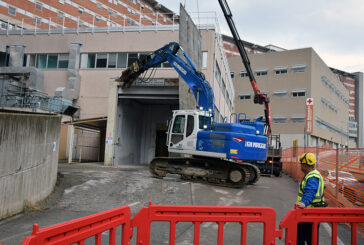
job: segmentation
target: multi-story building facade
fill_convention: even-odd
[[[225,35],[222,36],[223,40],[223,45],[225,53],[228,58],[232,56],[240,56],[239,51],[232,37]],[[272,47],[265,47],[252,43],[245,41],[242,40],[244,46],[247,53],[250,54],[267,53],[265,52],[277,51]]]
[[[57,0],[53,1],[45,0],[24,0],[20,1],[6,0],[0,0],[0,28],[5,30],[18,29],[30,29],[39,28],[37,29],[71,28],[84,27],[82,28],[105,27],[140,26],[146,25],[149,26],[165,25],[169,25],[174,22],[175,15],[166,7],[153,0],[72,0]]]
[[[337,76],[340,81],[344,84],[349,93],[349,118],[347,128],[348,126],[348,132],[349,136],[350,146],[356,146],[358,143],[358,128],[356,111],[356,99],[355,99],[357,91],[356,90],[356,80],[355,75],[350,73],[333,68],[330,68]]]
[[[273,134],[280,134],[283,147],[291,147],[296,139],[299,146],[320,146],[330,144],[337,148],[349,145],[348,125],[349,111],[349,93],[345,87],[312,48],[301,49],[286,51],[265,53],[250,55],[250,59],[252,68],[255,73],[256,79],[261,92],[267,93],[271,100],[272,121],[273,123],[272,128]],[[263,106],[253,104],[253,92],[246,72],[242,67],[240,57],[230,57],[229,60],[231,71],[236,74],[233,79],[236,91],[235,102],[236,112],[242,112],[246,113],[249,119],[254,119],[263,114]],[[306,102],[307,98],[313,98],[313,127],[311,134],[306,134]]]
[[[364,147],[363,141],[364,143],[363,134],[364,128],[363,124],[359,122],[358,117],[363,118],[363,104],[355,97],[361,98],[362,94],[363,94],[360,89],[362,81],[359,79],[363,76],[360,76],[361,72],[355,73],[350,73],[333,68],[330,68],[337,76],[340,81],[342,82],[349,92],[349,115],[347,129],[348,127],[349,141],[349,147]],[[270,52],[277,52],[286,51],[286,49],[272,45],[261,46],[259,45],[244,41],[242,41],[248,54],[260,54]],[[226,53],[228,57],[240,55],[236,46],[234,42],[233,38],[223,35],[224,43],[224,48]],[[230,72],[232,77],[239,75],[234,72]]]
[[[179,75],[168,63],[164,63],[151,74],[147,73],[146,79],[138,81],[130,90],[118,91],[118,96],[114,104],[110,105],[109,96],[110,83],[114,83],[115,78],[119,77],[122,70],[129,66],[138,56],[154,51],[173,40],[179,42],[179,26],[172,21],[165,25],[135,25],[93,28],[85,27],[68,28],[61,26],[53,26],[43,29],[34,28],[26,29],[9,29],[0,31],[2,46],[10,47],[22,43],[24,55],[24,67],[36,68],[44,79],[42,91],[52,96],[59,96],[73,101],[74,105],[79,107],[79,111],[74,116],[79,119],[102,118],[107,117],[110,106],[116,106],[120,109],[116,121],[116,132],[110,141],[110,135],[106,135],[106,128],[100,135],[100,145],[111,145],[119,149],[108,160],[108,164],[141,163],[148,163],[157,153],[156,148],[160,142],[165,143],[166,121],[172,116],[172,111],[180,107]],[[213,89],[215,97],[215,116],[219,121],[233,113],[234,88],[230,75],[229,66],[223,48],[221,36],[217,31],[217,23],[212,23],[200,27],[199,31],[201,36],[201,69]],[[7,65],[7,51],[1,53],[3,58],[2,67]],[[82,158],[86,158],[87,153],[84,147]],[[81,4],[84,1],[72,1]],[[80,140],[84,146],[86,141]],[[71,1],[64,1],[65,5]],[[74,158],[78,158],[78,152]]]

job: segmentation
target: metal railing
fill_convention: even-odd
[[[34,89],[28,88],[24,83],[13,80],[0,75],[0,107],[21,108],[28,108],[35,112],[38,109],[49,112],[58,113],[62,113],[68,108],[66,107],[72,106],[72,101],[63,98],[57,97],[50,97],[45,93],[41,91]]]
[[[9,18],[5,21],[3,21],[5,28],[0,29],[0,35],[19,35],[54,34],[81,33],[116,32],[155,31],[161,31],[170,30],[174,31],[179,29],[179,17],[174,14],[170,23],[164,24],[158,23],[158,14],[151,24],[143,24],[143,21],[137,20],[138,16],[131,14],[114,17],[112,15],[84,16],[53,17],[37,18],[22,18],[17,25],[13,23],[15,19]],[[201,12],[197,13],[190,13],[196,24],[199,29],[216,29],[220,34],[217,18],[215,12]]]

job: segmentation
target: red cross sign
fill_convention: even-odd
[[[313,105],[313,98],[307,98],[306,101],[306,105]]]

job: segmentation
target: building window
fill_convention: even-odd
[[[41,21],[42,22],[41,18],[37,17],[35,17],[34,22],[34,24],[38,26],[41,25]]]
[[[273,70],[275,70],[275,74],[287,74],[288,72],[288,67],[277,67]]]
[[[84,11],[85,10],[81,7],[78,8],[78,12],[81,16],[82,15]]]
[[[96,57],[97,57],[96,60],[96,68],[106,68],[107,66],[107,53],[98,53]]]
[[[240,93],[239,95],[239,99],[242,100],[250,100],[251,98],[251,97],[250,93]]]
[[[278,98],[287,97],[288,93],[288,91],[286,90],[278,90],[274,92],[274,96]]]
[[[202,68],[206,68],[208,63],[208,53],[207,51],[203,51],[202,54]]]
[[[301,114],[295,114],[297,115],[292,115],[291,117],[291,121],[294,123],[304,123],[305,121],[305,115]]]
[[[127,65],[128,67],[134,62],[138,59],[138,53],[129,53],[128,56],[128,65]]]
[[[127,66],[127,53],[118,53],[117,66],[117,68],[126,68]]]
[[[100,22],[101,21],[101,17],[97,15],[95,17],[96,22]]]
[[[47,64],[47,68],[53,69],[51,68],[57,68],[58,62],[58,54],[50,54],[48,55]]]
[[[47,60],[47,55],[45,54],[41,54],[37,56],[38,60],[37,58],[37,68],[46,68]]]
[[[42,10],[42,3],[38,2],[35,3],[35,8],[40,11]]]
[[[62,69],[68,68],[68,54],[29,54],[25,57],[27,57],[27,63],[25,66],[41,68],[42,69],[55,69],[59,68]]]
[[[215,64],[216,66],[215,73],[215,77],[221,89],[222,85],[222,77],[220,69],[218,64],[216,60]]]
[[[234,72],[230,72],[231,79],[232,78],[234,78]]]
[[[292,67],[292,71],[295,73],[306,72],[306,65],[302,64],[298,64],[300,65],[293,65]]]
[[[292,96],[295,97],[305,97],[306,95],[306,90],[293,90],[292,92]]]
[[[125,68],[129,66],[138,59],[141,59],[148,54],[145,53],[137,53],[133,52],[134,53],[87,53],[81,54],[80,65],[80,69],[97,68]],[[158,68],[171,68],[172,66],[167,61],[155,67]]]
[[[97,3],[97,7],[98,9],[102,9],[102,7],[101,3]]]
[[[241,76],[239,77],[247,77],[248,75],[249,74],[245,71],[240,71],[239,75]]]
[[[287,117],[284,115],[275,115],[277,116],[273,116],[273,122],[276,123],[286,123],[287,121]]]
[[[59,0],[59,4],[64,5],[64,0]]]
[[[9,56],[8,53],[0,52],[0,67],[4,67],[8,66],[8,60]]]
[[[256,75],[259,76],[263,76],[268,74],[268,70],[264,69],[257,69],[256,71]]]
[[[333,112],[337,114],[338,113],[338,109],[333,104],[327,100],[325,98],[321,97],[321,102],[325,107],[329,109]]]
[[[11,15],[15,16],[16,14],[16,8],[15,8],[11,6],[9,6],[8,9],[8,13]]]
[[[59,54],[58,61],[58,68],[68,68],[68,63],[69,55],[67,54]]]
[[[110,53],[108,56],[108,68],[116,68],[116,64],[117,54],[115,53]]]
[[[64,17],[64,13],[59,11],[58,12],[58,17],[59,19],[63,19]]]

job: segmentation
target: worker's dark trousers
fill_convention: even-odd
[[[297,236],[297,245],[305,245],[305,244],[309,245],[313,244],[311,243],[312,235],[312,223],[298,223]],[[318,223],[317,232],[317,245],[319,244],[319,225]]]

